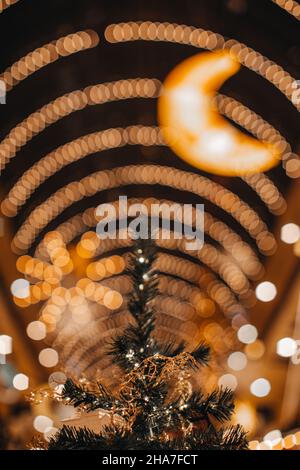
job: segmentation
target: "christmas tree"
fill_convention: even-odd
[[[241,426],[224,425],[230,418],[234,410],[233,393],[228,389],[218,389],[207,395],[192,389],[190,378],[193,371],[207,364],[209,357],[209,348],[203,343],[191,352],[186,352],[184,344],[159,344],[153,334],[155,327],[155,310],[153,304],[158,292],[158,273],[153,266],[156,255],[156,247],[152,241],[139,239],[135,244],[129,260],[128,274],[132,281],[132,290],[128,298],[128,308],[134,320],[121,335],[114,338],[108,352],[113,363],[117,363],[124,373],[117,391],[109,391],[99,382],[91,389],[70,379],[65,382],[61,398],[85,413],[98,410],[109,415],[109,423],[96,433],[86,427],[63,426],[47,445],[49,450],[63,449],[110,450],[161,450],[240,450],[248,448],[245,433]]]

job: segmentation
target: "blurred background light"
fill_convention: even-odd
[[[11,287],[11,292],[13,296],[20,299],[23,299],[30,296],[30,282],[25,279],[20,278],[12,282]]]
[[[33,425],[35,429],[39,432],[44,433],[46,429],[52,427],[53,425],[53,420],[47,416],[39,415],[34,418]]]
[[[269,302],[275,299],[277,292],[276,286],[271,282],[269,281],[264,281],[257,285],[255,292],[257,299],[263,302]]]
[[[46,336],[46,327],[44,323],[40,321],[32,321],[32,322],[28,324],[26,331],[28,336],[29,337],[34,340],[37,341],[44,339]]]
[[[230,354],[227,361],[229,367],[234,370],[237,371],[243,370],[247,365],[247,358],[245,354],[241,352],[234,352]]]
[[[297,344],[295,340],[291,338],[287,337],[280,339],[277,343],[276,347],[276,351],[279,356],[286,357],[290,357],[294,355],[296,353],[297,349]]]
[[[44,348],[39,354],[39,361],[42,366],[47,367],[53,367],[57,365],[59,359],[57,351],[51,348]]]
[[[257,397],[263,397],[267,396],[270,392],[271,391],[271,387],[270,383],[267,379],[263,378],[258,378],[252,382],[250,386],[250,390],[253,395]]]
[[[225,374],[221,376],[218,381],[218,386],[231,389],[233,392],[237,387],[238,383],[236,378],[234,375],[230,374]]]
[[[247,324],[240,327],[237,334],[238,338],[242,343],[249,344],[254,342],[257,338],[258,334],[257,330],[255,326],[250,324]]]
[[[13,385],[15,389],[22,391],[28,389],[29,385],[29,379],[27,375],[20,373],[18,374],[16,374],[13,379]]]
[[[11,354],[12,352],[12,337],[7,335],[0,335],[0,354],[5,355]]]
[[[300,238],[300,228],[297,224],[293,223],[289,223],[282,226],[280,236],[282,241],[288,244],[293,244],[297,242]]]
[[[260,340],[258,339],[251,343],[247,344],[245,347],[245,352],[249,360],[257,360],[261,358],[264,355],[265,349],[264,343]]]

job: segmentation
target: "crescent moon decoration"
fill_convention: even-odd
[[[174,68],[165,80],[162,92],[158,102],[158,117],[163,134],[171,149],[181,158],[193,166],[211,173],[228,176],[238,176],[265,171],[273,167],[279,162],[281,155],[276,146],[269,143],[260,141],[244,134],[223,118],[218,112],[214,104],[214,99],[219,88],[225,80],[236,73],[239,69],[240,65],[230,52],[225,50],[216,52],[206,52],[198,54],[184,61]]]
[[[294,87],[296,79],[278,64],[245,44],[240,42],[235,39],[227,39],[219,33],[191,26],[174,23],[143,21],[136,22],[130,21],[125,23],[112,24],[108,25],[105,31],[105,37],[108,42],[113,43],[136,41],[154,41],[188,45],[199,49],[214,50],[214,51],[223,49],[231,52],[238,60],[241,64],[262,77],[279,90],[291,103],[300,112],[300,103]],[[300,159],[298,155],[292,151],[282,154],[282,165],[288,177],[297,179],[300,175]]]

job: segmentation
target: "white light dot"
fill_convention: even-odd
[[[11,285],[11,291],[14,297],[19,298],[21,299],[26,298],[30,295],[30,284],[28,280],[20,278],[22,279],[16,279]]]
[[[271,389],[271,387],[270,383],[267,379],[263,378],[259,378],[252,382],[250,386],[250,390],[253,395],[257,397],[264,397],[268,395]]]
[[[43,433],[46,429],[51,427],[53,426],[53,422],[51,418],[47,417],[48,416],[38,415],[40,416],[36,416],[33,422],[33,427],[38,431]]]
[[[297,344],[295,340],[291,338],[287,337],[280,339],[277,343],[276,347],[276,351],[279,356],[286,357],[290,357],[294,355],[297,350]]]
[[[1,335],[0,338],[0,354],[4,355],[11,354],[12,352],[12,337],[11,337],[7,335]]]
[[[237,334],[239,341],[240,341],[245,344],[250,344],[254,342],[257,338],[258,334],[256,327],[250,324],[247,324],[240,327]]]
[[[27,327],[27,335],[32,339],[38,341],[44,339],[46,336],[46,327],[44,323],[40,321],[34,321],[30,323],[29,323]]]
[[[50,375],[48,381],[50,387],[55,390],[60,388],[60,387],[64,385],[67,379],[65,373],[57,371],[51,374]]]
[[[273,445],[274,444],[277,443],[273,441],[279,441],[282,437],[282,434],[280,430],[276,429],[271,431],[270,431],[263,437],[264,441],[271,441]]]
[[[47,427],[44,432],[44,437],[47,442],[49,442],[56,434],[59,431],[58,428],[51,426],[49,427]]]
[[[297,242],[300,238],[300,227],[296,224],[292,223],[288,223],[288,224],[283,225],[281,229],[281,234],[280,236],[282,241],[288,244],[293,244]]]
[[[265,441],[260,443],[259,444],[257,450],[270,450],[272,449],[272,445],[271,441]]]
[[[218,381],[218,385],[225,388],[225,387],[229,388],[234,391],[238,385],[237,380],[235,376],[231,374],[224,374],[224,375],[220,377]]]
[[[39,363],[45,367],[53,367],[56,365],[57,365],[59,359],[57,351],[51,348],[46,348],[42,350],[41,350],[39,354]]]
[[[16,374],[13,379],[13,385],[15,389],[22,391],[27,389],[29,385],[29,378],[25,374],[19,373],[21,374]]]
[[[255,292],[257,299],[264,302],[268,302],[272,301],[276,297],[277,291],[276,287],[272,282],[266,281],[257,285]]]
[[[245,368],[247,364],[247,358],[245,354],[241,352],[235,352],[231,353],[227,360],[228,366],[232,369],[236,371],[239,371]]]

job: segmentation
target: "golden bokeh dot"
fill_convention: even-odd
[[[44,271],[44,280],[50,284],[54,285],[58,283],[61,279],[62,277],[62,273],[60,269],[58,267],[54,266],[48,266]]]
[[[121,294],[120,293],[116,291],[111,290],[105,294],[103,300],[104,306],[111,310],[114,310],[120,308],[123,302],[123,298]]]
[[[195,306],[197,311],[200,315],[201,317],[205,318],[213,316],[215,312],[215,304],[211,299],[203,298],[205,299],[200,299]]]
[[[248,358],[252,360],[257,360],[261,358],[264,355],[265,349],[264,343],[260,340],[258,339],[252,343],[246,345],[245,348],[245,352]]]
[[[16,267],[18,271],[22,273],[26,273],[26,266],[28,262],[31,258],[30,256],[26,255],[19,257],[16,263]]]
[[[66,295],[67,289],[63,287],[58,287],[54,289],[51,296],[51,301],[55,304],[60,307],[64,307],[67,303]]]
[[[111,275],[115,274],[116,269],[114,261],[112,258],[108,258],[102,261],[103,265],[104,263],[105,269],[106,271],[108,276]]]
[[[30,306],[31,302],[29,297],[25,298],[18,298],[13,296],[13,300],[16,305],[22,308],[26,308],[26,307]]]
[[[109,290],[107,287],[99,285],[97,286],[96,284],[93,294],[93,300],[96,302],[102,303],[102,301],[105,295]]]
[[[107,264],[100,261],[99,261],[95,263],[95,270],[98,277],[98,280],[100,280],[102,279],[110,273],[108,271],[107,273],[106,265]]]

